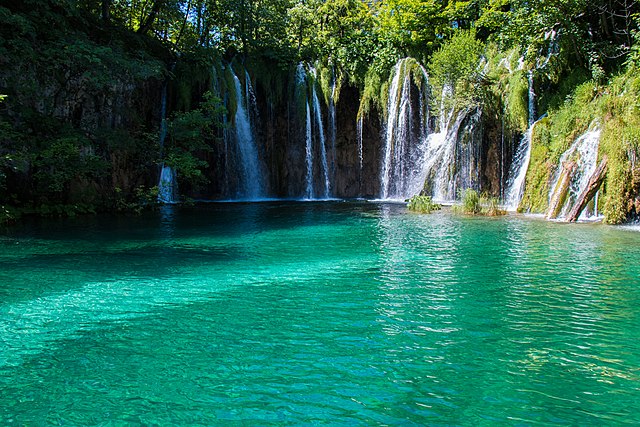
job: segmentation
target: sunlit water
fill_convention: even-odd
[[[171,206],[139,217],[104,217],[30,223],[3,230],[0,239],[0,425],[310,425],[639,425],[640,417],[640,233],[598,225],[565,225],[518,217],[487,219],[457,217],[445,212],[425,216],[406,213],[404,206],[369,203],[273,203],[217,204],[188,208]]]

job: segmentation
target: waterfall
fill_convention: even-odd
[[[322,117],[322,113],[320,101],[316,89],[316,71],[313,67],[309,67],[310,80],[304,66],[301,62],[298,66],[296,74],[296,82],[300,95],[304,97],[306,109],[305,162],[306,160],[306,187],[304,195],[305,199],[315,199],[316,195],[314,187],[314,173],[316,168],[314,164],[317,155],[319,158],[319,170],[322,181],[321,197],[325,199],[331,197],[331,180],[329,171],[325,132]],[[314,136],[318,146],[314,151]]]
[[[428,77],[424,68],[411,58],[406,58],[399,61],[394,67],[392,80],[390,85],[387,108],[387,116],[384,134],[385,141],[383,162],[381,170],[381,199],[404,199],[420,192],[424,182],[424,173],[425,156],[428,143],[427,139],[428,129]],[[415,83],[411,78],[416,72],[422,83],[417,89],[420,100],[420,108],[415,112],[412,101],[412,87]]]
[[[575,170],[572,175],[569,186],[567,199],[561,208],[559,218],[562,218],[566,216],[579,194],[585,190],[591,177],[597,168],[597,162],[599,145],[601,133],[601,129],[598,123],[594,122],[585,133],[578,137],[567,151],[564,152],[559,161],[558,169],[552,186],[550,191],[549,198],[551,199],[560,179],[562,165],[568,162],[575,162]]]
[[[358,147],[359,169],[358,177],[359,189],[360,196],[362,196],[362,183],[364,163],[363,154],[363,121],[364,119],[362,114],[357,121],[357,131]]]
[[[324,191],[323,195],[327,199],[330,195],[330,183],[328,171],[328,166],[325,142],[325,137],[319,101],[314,84],[312,91],[313,104],[314,108],[316,123],[318,130],[320,151],[321,167],[324,180]]]
[[[459,134],[462,123],[468,115],[468,111],[464,110],[457,113],[456,119],[451,126],[452,110],[448,114],[445,110],[441,110],[440,123],[440,132],[429,135],[428,140],[428,173],[435,174],[432,184],[432,196],[435,200],[444,202],[454,200],[456,196],[456,188],[454,171],[455,163],[455,149],[459,138]],[[443,98],[448,95],[443,92]]]
[[[158,202],[167,204],[176,203],[177,185],[177,174],[174,168],[167,166],[163,162],[158,185]],[[167,86],[165,82],[162,90],[161,101],[161,122],[159,140],[161,151],[163,150],[167,132],[166,114],[167,100]]]
[[[525,179],[530,162],[532,133],[536,122],[535,117],[535,97],[533,71],[529,71],[528,76],[528,119],[529,127],[525,133],[519,144],[512,161],[507,184],[508,191],[504,202],[506,210],[511,211],[516,211],[523,197],[525,188]]]
[[[528,76],[528,120],[529,126],[532,126],[535,121],[535,99],[534,82],[533,71],[529,71]]]
[[[337,128],[336,105],[335,106],[336,96],[337,87],[336,78],[334,74],[332,82],[331,94],[329,102],[329,123],[331,154],[331,164],[330,169],[332,179],[335,183],[337,165],[336,150]]]
[[[310,108],[308,101],[307,100],[306,107],[306,166],[307,170],[306,177],[306,184],[305,199],[314,199],[313,180],[313,163],[312,140],[312,128]]]
[[[176,173],[175,169],[169,166],[163,165],[161,171],[158,187],[158,201],[162,203],[168,204],[172,204],[177,202],[176,197],[177,190],[176,177]]]
[[[264,196],[264,185],[259,157],[253,132],[250,115],[250,108],[252,108],[251,99],[255,102],[255,97],[247,73],[244,92],[240,81],[233,69],[229,67],[234,82],[236,102],[235,123],[235,133],[240,163],[240,190],[237,195],[243,199],[258,199]]]
[[[475,157],[475,152],[472,138],[466,145],[461,142],[461,136],[466,132],[472,134],[482,111],[475,108],[475,114],[470,116],[470,110],[459,111],[453,120],[455,109],[446,107],[446,102],[452,95],[453,89],[449,86],[445,85],[442,90],[439,112],[437,132],[430,133],[425,137],[426,142],[423,154],[423,162],[420,179],[424,184],[424,191],[438,201],[445,202],[455,199],[457,188],[461,185],[471,185],[472,181],[471,174],[471,164]],[[463,130],[462,125],[466,119],[471,119],[468,127]]]
[[[507,194],[504,202],[506,210],[511,211],[516,211],[524,193],[524,187],[526,175],[530,161],[531,151],[531,141],[534,123],[527,130],[518,147],[512,161],[507,184]]]

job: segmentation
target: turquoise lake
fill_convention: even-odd
[[[401,205],[358,202],[295,203],[268,202],[248,204],[223,203],[183,207],[170,206],[139,216],[109,216],[29,222],[0,230],[0,425],[464,425],[640,425],[640,232],[600,225],[551,223],[515,215],[497,219],[456,216],[446,211],[428,215],[411,214]]]

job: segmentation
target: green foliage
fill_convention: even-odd
[[[115,187],[113,194],[113,206],[116,211],[123,212],[131,212],[139,214],[144,210],[158,206],[158,187],[156,186],[149,188],[141,185],[135,188],[133,193],[131,196],[127,196],[120,187]]]
[[[429,214],[433,212],[441,209],[441,205],[434,202],[430,196],[415,195],[408,201],[407,208],[410,210],[415,212]]]
[[[467,215],[499,216],[507,214],[500,206],[498,198],[488,196],[484,194],[480,195],[476,190],[470,189],[459,190],[459,195],[460,203],[454,205],[453,210],[455,213]]]
[[[483,195],[480,202],[482,207],[482,211],[483,215],[488,216],[501,216],[506,215],[506,211],[501,208],[499,199],[496,197],[492,197],[485,195]]]
[[[107,164],[98,156],[94,154],[87,140],[81,136],[72,134],[44,141],[44,147],[36,154],[30,156],[29,160],[34,170],[34,181],[38,191],[47,195],[56,193],[60,195],[68,193],[72,182],[84,178],[95,178],[107,169]]]
[[[430,76],[433,84],[439,86],[450,85],[455,91],[473,83],[478,80],[480,56],[483,50],[483,46],[481,42],[477,40],[473,31],[459,31],[450,39],[437,51],[433,55],[429,64]]]
[[[189,183],[194,189],[208,182],[203,171],[209,166],[207,162],[199,158],[198,154],[211,150],[211,144],[216,143],[216,131],[223,126],[221,118],[226,111],[221,100],[210,92],[204,94],[204,100],[197,109],[185,112],[175,112],[167,122],[167,137],[163,162],[167,165],[180,171],[179,178],[181,183]]]
[[[477,215],[482,212],[482,208],[480,204],[480,196],[478,192],[472,189],[467,189],[463,190],[460,190],[458,196],[461,202],[462,203],[454,205],[454,211],[464,214],[471,215]]]
[[[388,0],[379,3],[377,10],[379,31],[382,40],[390,44],[404,56],[412,56],[421,59],[427,59],[424,55],[434,51],[440,43],[441,37],[452,32],[451,22],[453,21],[452,17],[448,16],[443,7],[442,3],[432,0]]]
[[[458,31],[453,37],[443,44],[441,48],[433,54],[429,63],[429,70],[430,82],[441,94],[447,88],[451,91],[450,96],[446,97],[444,105],[434,104],[434,110],[443,107],[448,111],[453,107],[457,111],[474,106],[479,96],[480,86],[482,79],[482,71],[480,67],[480,60],[483,49],[483,44],[477,40],[473,31]]]

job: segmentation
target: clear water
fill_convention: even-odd
[[[598,225],[565,225],[523,218],[479,219],[452,216],[446,212],[425,216],[408,214],[401,205],[346,203],[215,204],[195,207],[164,206],[162,211],[135,217],[100,217],[29,223],[2,231],[0,242],[0,425],[311,425],[639,425],[640,416],[640,233]]]

